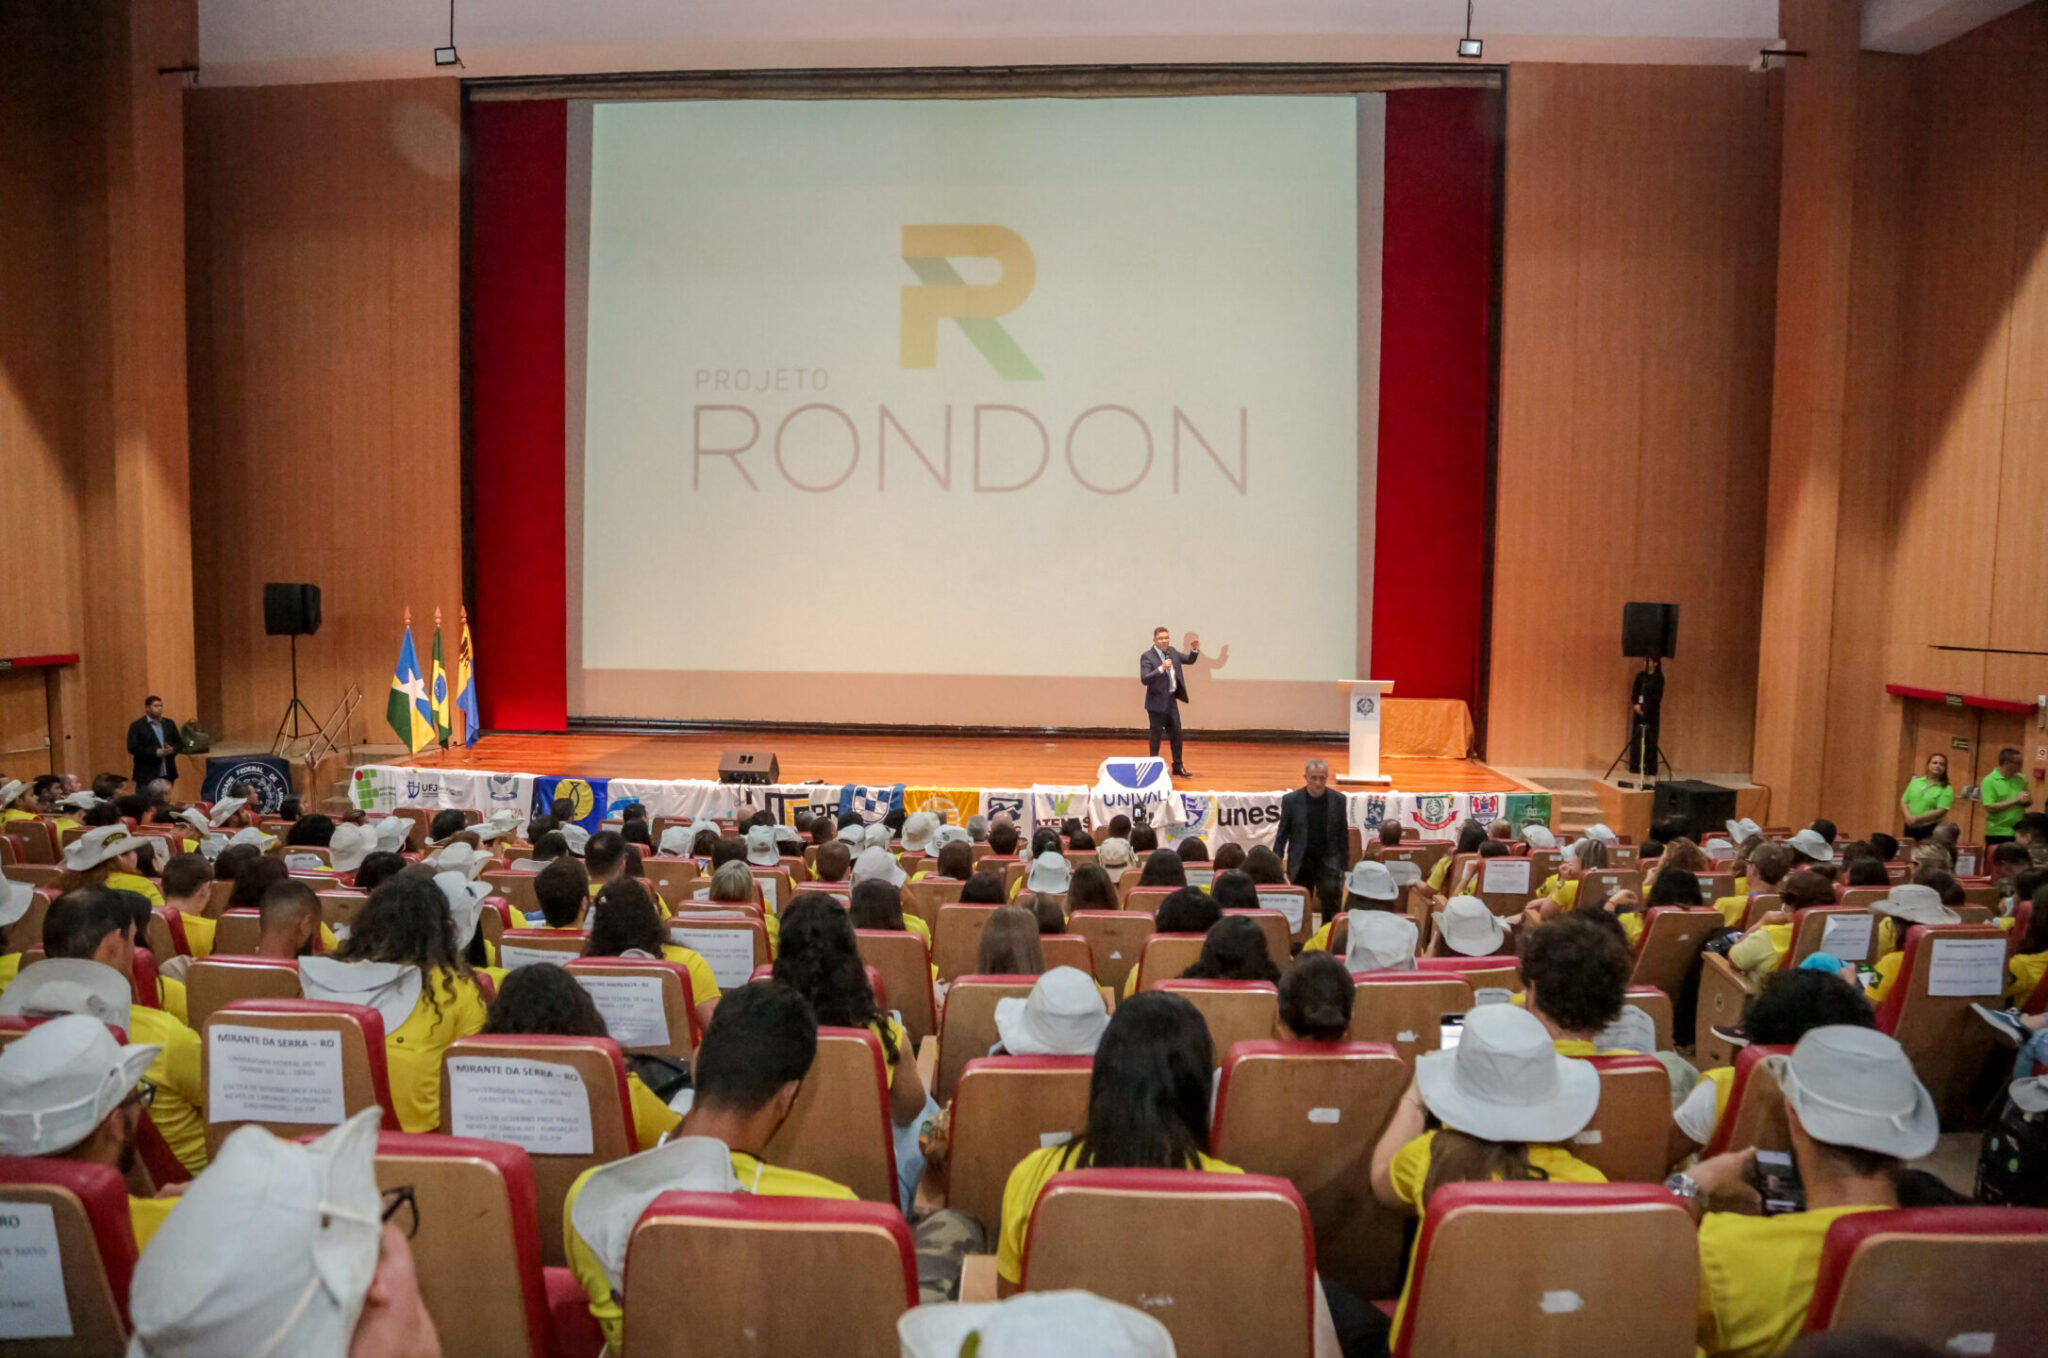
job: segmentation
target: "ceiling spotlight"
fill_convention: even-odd
[[[1457,56],[1462,59],[1481,59],[1483,48],[1483,40],[1473,37],[1471,31],[1473,12],[1473,0],[1467,0],[1467,8],[1465,32],[1457,45]]]

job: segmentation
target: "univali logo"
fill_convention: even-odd
[[[1036,268],[1034,255],[1022,237],[1002,225],[904,225],[902,232],[901,256],[920,281],[901,289],[900,367],[934,369],[938,361],[938,322],[951,319],[1001,377],[1010,381],[1042,381],[1042,374],[997,319],[1019,307],[1034,289]],[[951,262],[953,258],[987,258],[997,261],[1003,271],[995,283],[968,285]]]

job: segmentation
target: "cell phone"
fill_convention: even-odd
[[[1793,1156],[1789,1152],[1759,1149],[1756,1156],[1754,1181],[1762,1200],[1763,1215],[1770,1216],[1805,1211],[1806,1201],[1803,1183]]]
[[[1880,973],[1873,967],[1857,963],[1856,970],[1860,983],[1867,989],[1877,984],[1880,979]]]
[[[1440,1038],[1440,1050],[1451,1051],[1456,1049],[1461,1038],[1464,1019],[1463,1013],[1441,1015]]]

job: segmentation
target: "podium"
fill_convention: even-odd
[[[1342,684],[1347,692],[1349,719],[1349,769],[1336,780],[1343,784],[1387,784],[1392,780],[1380,772],[1381,728],[1381,711],[1384,697],[1394,686],[1392,681],[1355,679]]]

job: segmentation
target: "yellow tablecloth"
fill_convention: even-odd
[[[1382,702],[1381,752],[1383,756],[1465,758],[1471,747],[1474,729],[1469,709],[1463,700],[1402,698],[1389,695]]]

